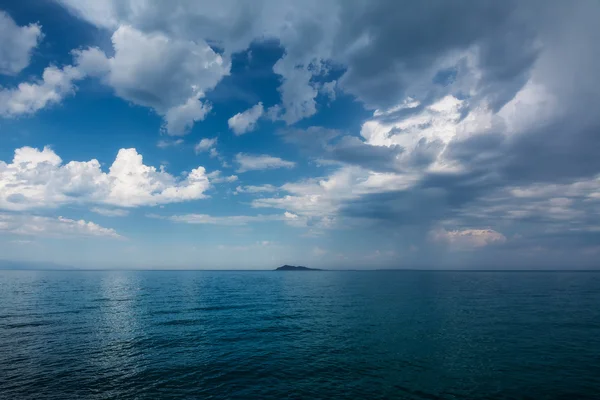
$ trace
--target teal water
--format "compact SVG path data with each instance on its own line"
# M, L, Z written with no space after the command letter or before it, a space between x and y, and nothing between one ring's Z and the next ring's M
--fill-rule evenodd
M151 399L168 398L251 399L314 398L379 399L600 399L600 273L536 272L278 272L44 271L0 271L0 399Z

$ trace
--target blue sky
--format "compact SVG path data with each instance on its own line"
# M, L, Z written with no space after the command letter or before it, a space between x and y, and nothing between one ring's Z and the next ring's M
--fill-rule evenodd
M286 263L335 268L595 268L600 251L600 96L599 3L595 1L494 2L306 1L243 0L150 2L123 0L0 1L0 259L27 262L49 262L85 268L271 268Z

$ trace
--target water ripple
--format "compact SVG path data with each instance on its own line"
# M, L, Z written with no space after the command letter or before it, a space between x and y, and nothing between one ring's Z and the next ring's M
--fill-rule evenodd
M233 399L329 398L344 399L598 399L600 382L600 274L400 272L325 272L314 274L261 272L30 272L0 271L0 399L128 399L187 398Z

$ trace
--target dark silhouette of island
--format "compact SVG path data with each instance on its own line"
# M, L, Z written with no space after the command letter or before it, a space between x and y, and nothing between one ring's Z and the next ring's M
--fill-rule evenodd
M299 266L284 265L276 269L276 271L321 271L320 269L308 268L309 267Z

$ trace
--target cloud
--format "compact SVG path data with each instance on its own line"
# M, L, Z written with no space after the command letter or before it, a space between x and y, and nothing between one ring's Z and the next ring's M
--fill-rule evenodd
M90 210L95 213L105 216L110 217L124 217L128 215L129 215L129 210L123 209L112 209L96 207L94 207L90 209Z
M247 245L230 245L226 244L218 245L217 249L224 251L252 251L261 250L265 248L272 248L278 245L277 244L269 241L258 241Z
M275 214L241 215L217 216L206 214L197 214L197 213L163 216L155 214L148 214L147 217L168 220L172 222L180 223L206 225L235 226L245 226L251 224L277 221L285 223L286 225L298 228L304 228L311 227L321 229L325 226L322 225L314 226L305 218L289 212L285 212L282 214Z
M386 146L377 146L366 143L358 138L350 136L344 136L334 145L328 146L322 156L331 161L335 161L347 164L360 166L371 170L385 172L398 171L402 169L400 162L404 148L398 145Z
M74 82L84 77L82 73L77 68L70 66L66 66L62 68L52 66L46 68L43 73L41 80L32 83L22 82L15 88L10 89L0 88L0 116L8 118L17 117L21 115L30 115L48 106L60 103L63 98L74 93L75 89Z
M149 206L205 198L204 192L209 188L209 181L202 166L190 171L184 178L176 178L163 169L144 165L142 157L135 149L120 149L113 163L107 173L102 171L99 162L95 159L83 162L75 161L63 164L62 160L54 151L47 147L42 150L29 147L16 149L12 163L0 162L0 209L21 210L36 208L55 207L66 204L77 204L81 203L104 204L126 207Z
M221 183L225 182L230 183L234 182L238 180L238 177L235 175L226 176L222 176L220 170L216 170L206 175L210 180L211 183Z
M281 94L282 108L284 112L276 118L286 122L286 124L291 125L303 119L314 115L317 111L317 107L316 98L318 93L318 89L311 82L313 75L309 67L295 64L294 61L288 63L288 58L284 57L277 62L273 68L274 72L282 76L282 83L279 89Z
M82 220L74 220L62 217L48 217L29 215L0 213L0 233L4 233L31 236L54 237L104 237L116 239L123 238L114 230L109 228L105 228L94 223Z
M280 42L287 54L274 66L274 72L281 76L282 118L289 124L315 113L318 90L311 80L315 74L319 75L325 72L323 60L328 59L340 18L338 2L321 2L313 0L301 5L291 1L274 2L267 0L250 4L242 1L227 1L208 5L181 0L168 7L150 7L129 1L123 2L107 1L100 4L67 0L59 0L73 13L102 28L113 31L129 26L147 33L159 31L163 36L180 40L211 40L223 48L226 55L245 50L254 42L274 38Z
M314 247L312 252L314 256L319 257L321 257L327 254L328 252L328 251L324 249L317 246L315 247Z
M241 226L256 222L279 221L285 220L283 215L260 215L250 216L246 215L228 216L213 216L205 214L183 214L181 215L176 215L165 217L154 215L150 215L150 217L165 219L174 222L192 224L219 225L230 226Z
M153 108L159 116L164 116L166 133L170 135L185 135L196 121L203 120L211 108L209 104L201 101L207 92L213 89L224 76L229 74L230 62L217 53L202 39L189 40L175 39L160 33L145 33L127 25L122 25L113 32L112 39L114 56L109 57L97 48L89 48L75 52L78 66L82 71L91 76L97 76L107 85L113 88L116 95L135 104Z
M259 118L263 115L264 111L263 106L260 101L259 103L247 110L243 112L237 114L232 117L228 120L228 126L234 133L237 136L253 131L256 127L256 124Z
M207 114L211 111L212 107L210 104L199 101L203 97L203 93L199 93L198 95L191 97L183 104L169 108L164 116L165 123L164 128L169 135L178 136L187 134L193 126L195 122L204 120Z
M285 218L292 220L296 220L299 219L299 216L297 215L286 211L284 214Z
M216 150L215 146L216 146L218 140L215 136L215 138L204 138L199 141L194 148L196 154L209 151ZM212 157L212 153L211 151L211 155Z
M275 192L279 190L278 187L274 186L270 184L267 184L263 185L254 185L238 186L235 191L235 194L244 193L254 194L259 193L270 193Z
M528 238L535 237L544 241L549 234L566 236L579 233L582 241L586 235L593 234L593 230L600 225L600 174L592 178L577 180L569 183L557 184L550 184L538 183L515 186L500 187L471 202L469 206L455 211L454 218L469 224L484 221L491 225L518 226L519 234Z
M381 173L369 171L359 167L346 166L339 169L328 177L320 179L311 179L294 183L288 183L281 186L280 190L283 194L278 197L255 199L252 203L253 207L261 208L265 207L283 209L307 219L313 224L317 224L327 227L333 224L338 213L346 202L358 199L365 195L397 191L410 188L414 183L412 177L388 173Z
M184 139L178 139L174 140L159 140L157 143L157 147L163 149L165 149L171 147L176 147L184 143Z
M443 227L430 232L430 237L432 241L450 245L460 248L475 248L484 247L493 244L501 244L507 241L506 237L502 234L491 229L468 229L447 231Z
M107 85L113 88L117 96L136 104L152 108L156 113L164 118L164 130L168 135L179 136L187 134L195 122L204 119L211 110L211 104L202 101L208 91L212 90L223 77L229 74L230 63L204 42L175 40L160 34L145 34L128 26L122 26L112 34L114 57L109 57L98 48L79 49L72 51L75 64L62 67L50 66L45 69L41 79L32 83L22 82L15 88L0 88L0 116L9 117L32 114L50 105L60 103L65 97L76 92L75 82L88 77L98 77ZM158 145L167 143L163 141Z
M361 144L357 138L315 129L283 134L284 140L293 142L326 160L340 162L346 165L325 179L344 182L338 174L351 165L357 176L368 176L376 171L387 172L387 179L400 182L404 179L406 185L391 190L374 186L371 192L356 192L361 180L347 180L345 192L353 195L336 197L314 184L290 183L282 187L293 189L287 197L256 200L255 206L274 206L294 210L300 215L327 215L334 218L368 218L399 227L408 224L416 224L426 228L445 218L458 218L472 222L476 210L480 219L512 220L518 216L521 222L542 217L542 210L550 210L543 219L545 225L558 220L582 221L578 218L587 208L580 199L562 199L560 194L544 199L519 199L505 192L513 185L529 186L555 182L571 187L586 181L590 191L592 186L587 177L597 174L600 165L590 149L597 148L599 121L591 115L594 105L600 104L600 86L591 66L599 64L600 58L584 51L590 32L597 32L588 18L581 15L574 19L579 23L562 23L559 35L570 38L559 45L545 47L531 66L527 81L499 108L497 102L447 94L434 100L421 101L408 96L397 104L375 110L372 117L363 123L361 129ZM569 52L574 49L583 50L578 56L557 57L555 51ZM476 94L481 84L476 82L470 86L462 81L461 86ZM581 47L562 48L573 42L581 43ZM584 102L576 93L586 93ZM581 13L583 8L568 13ZM593 223L589 218L583 225ZM586 79L580 79L585 70ZM571 71L578 71L576 78Z
M521 14L527 12L528 5L522 6L512 1L499 3L483 2L475 4L438 2L407 5L389 1L371 3L367 8L347 6L345 10L343 26L348 28L338 39L337 45L343 50L339 57L346 61L348 68L337 84L341 89L356 96L371 108L385 108L395 105L409 94L421 101L448 91L448 86L423 84L432 81L439 71L460 66L467 59L479 73L476 77L482 80L479 84L483 86L495 81L511 82L514 77L526 72L535 53L533 46L529 39L529 28L520 20ZM511 40L500 34L509 30L521 40ZM442 26L435 22L449 18L449 23ZM461 76L454 79L461 84ZM417 34L418 39L407 39ZM392 38L407 38L399 41Z
M12 240L8 242L11 243L21 245L30 245L35 244L35 242L31 240Z
M534 64L562 40L561 33L572 43L573 30L579 29L576 22L584 18L587 24L598 12L596 2L584 0L572 8L559 1L544 2L544 12L539 12L540 3L515 1L466 3L437 1L414 4L386 0L373 2L336 0L330 1L309 0L300 4L292 0L258 0L250 4L241 0L230 0L208 5L187 0L175 0L167 6L141 4L133 0L96 2L69 0L58 0L76 15L110 32L137 31L142 35L158 35L171 43L201 42L208 40L222 48L225 56L247 50L251 43L275 39L283 50L283 56L273 65L273 72L281 76L281 104L274 115L290 125L316 113L319 91L331 99L336 90L355 97L370 109L386 109L394 107L409 97L426 106L448 95L469 97L469 107L475 108L484 103L496 112L527 83ZM598 30L588 26L591 37ZM583 50L572 46L571 52ZM140 52L133 45L132 53ZM449 21L440 25L439 20Z
M230 167L223 156L221 156L216 146L219 138L215 137L213 138L203 138L195 145L194 150L197 155L204 152L208 152L210 158L217 158L221 163L224 169Z
M342 135L341 131L332 129L328 129L316 126L312 126L305 129L297 129L291 128L280 130L277 132L285 142L293 144L312 155L321 155L330 143L332 141Z
M16 75L29 65L32 51L39 43L43 37L40 24L30 24L26 26L18 26L12 18L5 12L0 9L0 36L2 39L0 42L0 74L9 75Z
M141 155L134 149L121 149L109 170L108 176L111 182L110 189L106 202L112 204L124 206L154 205L156 204L177 202L205 198L204 192L210 187L203 167L199 167L190 171L184 179L177 179L162 169L158 170L154 167L147 166L143 164Z
M111 59L131 60L133 67L120 70L121 74L136 73L129 86L119 79L121 98L153 108L166 118L167 110L175 109L171 131L187 132L194 120L205 118L209 109L202 91L189 90L196 73L182 67L193 52L176 49L206 49L204 60L222 59L222 67L205 72L212 77L202 88L214 87L229 70L230 56L274 38L283 53L272 69L280 77L280 103L260 113L273 120L282 120L290 125L316 114L322 102L349 95L373 113L356 128L349 126L349 132L360 132L360 136L317 127L282 130L280 138L295 145L326 169L320 178L288 182L264 198L254 199L252 206L274 208L290 214L289 222L317 229L348 224L350 220L370 221L377 230L384 227L394 233L409 229L424 240L441 225L455 229L438 234L443 242L471 243L494 236L469 227L483 225L510 238L513 231L530 229L520 241L507 240L504 246L518 246L543 231L545 243L592 242L598 234L589 232L598 226L596 184L600 163L597 153L600 143L600 76L599 27L600 3L593 0L578 1L428 2L309 0L305 2L258 0L254 2L227 0L209 5L185 0L175 0L166 6L142 4L133 0L96 2L61 0L72 12L113 34L114 57L90 48L75 66L113 86ZM270 156L239 155L240 172L289 162ZM165 45L156 64L139 62L146 43L156 43L173 43L173 53ZM73 90L74 76L59 94L36 109L58 101ZM178 57L184 61L162 68L161 63ZM3 116L22 113L0 106ZM119 43L133 47L127 54L119 50ZM209 39L214 55L204 47ZM484 246L490 253L495 246Z
M333 102L334 101L336 100L336 89L337 81L333 81L327 82L321 85L318 91L328 97L329 101Z
M293 168L296 164L293 162L284 160L280 158L267 155L254 155L239 153L235 156L235 160L239 165L237 172L241 173L254 170L261 170L283 168Z
M358 137L347 135L343 135L341 131L312 126L306 129L285 129L278 132L285 142L295 145L312 157L317 157L320 164L327 163L337 165L347 164L385 172L400 170L399 159L405 148L398 145L382 146L373 145Z
M364 256L365 259L370 261L371 262L390 260L396 259L398 256L397 252L393 250L383 251L376 249L375 251L371 253Z
M392 148L403 149L396 156L396 170L436 171L452 169L457 166L440 159L447 145L462 134L471 134L473 128L468 126L470 120L462 120L461 109L464 102L450 95L424 108L414 107L415 111L411 114L395 119L388 117L383 120L376 117L365 122L361 128L361 135L364 139L366 144L383 148ZM382 111L376 110L374 116Z
M524 53L522 68L516 66L515 83L506 84L508 89L491 89L502 80L482 78L480 74L492 74L481 67L482 55L463 54L453 62L459 71L450 80L455 89L434 89L425 96L403 96L399 102L373 101L378 107L362 125L360 138L317 127L306 129L287 129L280 132L281 137L335 170L322 178L287 183L281 186L281 195L253 200L252 206L287 210L310 224L339 227L355 221L385 232L402 232L406 228L426 238L432 229L443 240L467 247L483 243L501 243L503 239L492 232L529 228L530 240L549 240L538 232L551 231L562 237L578 232L577 240L588 243L594 237L589 228L600 224L596 217L599 203L595 199L599 165L593 151L600 145L597 134L600 124L593 110L600 102L600 82L592 69L600 64L600 54L584 51L600 33L584 10L595 13L600 7L582 4L568 12L553 37L546 37L542 49L532 47L535 57L531 59ZM451 221L457 226L476 226L483 221L489 222L490 230L463 229L447 232L435 231L440 221ZM540 198L522 195L534 191L544 192ZM467 71L471 71L477 79L469 81ZM432 86L431 82L420 81L424 87ZM500 65L496 73L508 66Z

